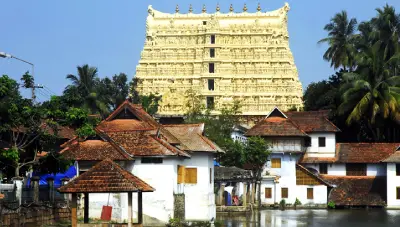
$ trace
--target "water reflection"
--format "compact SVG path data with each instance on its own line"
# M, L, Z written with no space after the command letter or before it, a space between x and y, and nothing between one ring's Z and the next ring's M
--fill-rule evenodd
M230 213L217 213L217 220L221 221L226 227L281 227L288 226L292 227L309 226L319 226L328 227L332 226L349 227L355 227L359 226L366 227L377 227L400 226L400 210L391 210L387 211L382 209L373 209L367 210L363 209L363 210L290 210L283 211L279 210L265 210L248 214Z

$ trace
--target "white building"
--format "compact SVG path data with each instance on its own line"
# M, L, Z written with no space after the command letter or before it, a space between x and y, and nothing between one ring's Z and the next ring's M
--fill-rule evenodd
M327 111L291 112L283 113L276 107L266 118L258 123L247 132L246 136L262 136L272 144L272 154L266 164L262 184L262 203L267 204L279 203L283 199L293 204L297 197L302 204L323 205L332 200L337 206L379 206L400 207L400 164L399 152L395 152L399 145L398 143L336 143L336 133L341 131L327 119Z
M72 140L65 144L63 152L64 156L70 159L76 160L80 172L88 170L94 163L109 158L118 162L133 174L154 187L156 192L143 195L143 204L144 224L162 225L171 218L177 217L189 220L199 220L208 221L215 217L216 211L213 185L214 181L213 177L214 169L213 161L216 153L221 151L215 144L203 136L204 124L161 125L145 112L141 106L132 104L126 101L105 120L96 127L97 135L84 141ZM127 196L123 194L89 194L90 207L89 216L93 218L100 218L102 206L109 204L113 207L113 218L122 220L127 218ZM134 195L134 205L136 199ZM134 212L138 211L134 207Z

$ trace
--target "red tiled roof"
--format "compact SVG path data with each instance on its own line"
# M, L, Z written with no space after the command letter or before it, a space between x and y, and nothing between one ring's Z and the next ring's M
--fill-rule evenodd
M133 158L119 147L111 142L100 140L88 140L80 142L76 141L71 142L69 146L62 150L61 152L66 159L81 161L96 161L103 160L108 158L112 160L133 160Z
M322 178L335 186L330 193L328 201L333 201L338 206L385 206L386 190L386 177L362 176L339 176L321 175Z
M328 115L328 111L304 111L302 112L287 112L285 113L287 117L293 121L300 129L306 132L338 132L341 130L335 126L332 122L327 119Z
M115 120L101 122L96 128L103 131L107 132L118 131L126 131L145 130L151 130L155 129L155 127L145 122L139 120L133 119L113 119Z
M146 192L153 192L155 188L153 188L145 182L131 173L120 167L120 166L109 159L105 159L105 160L97 164L86 172L76 178L67 184L59 188L58 190L63 193L96 193L119 192L135 192L139 191Z
M181 143L180 145L182 150L189 151L195 151L214 152L218 152L223 151L219 147L202 135L204 127L204 124L180 124L176 125L164 125L163 127L176 137Z
M273 116L271 117L265 118L265 119L257 123L257 124L247 131L246 135L249 136L307 136L307 134L296 126L290 119L283 117Z
M383 160L382 161L382 162L395 163L400 163L400 150L396 149L398 150L387 158Z
M336 148L338 156L337 157L337 163L378 163L387 158L394 153L399 145L399 143L337 143Z
M189 157L191 156L184 152L173 146L166 141L162 139L158 138L154 135L147 131L132 131L130 132L109 132L105 134L110 137L109 138L125 149L128 153L134 156L184 156Z
M337 159L336 157L309 157L306 152L301 159L300 158L299 163L305 164L308 163L308 164L313 163L334 163L338 160Z

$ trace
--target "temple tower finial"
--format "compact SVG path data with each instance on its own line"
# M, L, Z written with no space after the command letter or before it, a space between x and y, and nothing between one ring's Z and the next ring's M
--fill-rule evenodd
M233 6L231 3L230 6L229 11L232 12L234 11Z
M247 7L245 2L243 9L243 12L247 12Z
M190 4L189 9L189 13L192 13L193 11L192 4Z
M205 13L206 13L206 7L204 3L203 5L202 12Z
M260 12L261 10L261 6L259 2L258 4L257 11Z
M175 11L177 13L179 13L179 5L177 3Z
M220 11L220 7L218 2L217 4L216 11L219 12Z

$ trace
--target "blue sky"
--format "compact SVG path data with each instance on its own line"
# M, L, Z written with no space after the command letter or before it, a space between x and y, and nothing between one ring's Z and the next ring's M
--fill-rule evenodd
M30 1L15 0L11 1L2 0L0 4L1 13L0 26L0 50L11 54L34 63L36 82L44 85L57 94L61 94L65 86L69 83L65 78L66 74L76 73L76 65L87 64L98 67L100 77L109 76L122 72L126 73L131 81L134 75L144 41L147 6L151 4L157 10L165 12L174 12L176 4L180 6L181 12L186 12L191 2L195 11L200 13L203 3L207 6L208 12L214 12L217 2L209 0L199 1L189 1L179 0L171 1L161 0L145 1L123 0L116 1L98 0L72 0L56 1L52 0ZM317 41L325 37L327 33L322 29L334 14L345 9L351 17L356 17L358 21L366 20L376 15L375 8L381 7L386 3L395 7L400 13L400 0L336 0L332 1L312 0L288 0L291 8L289 15L289 26L290 44L299 72L299 76L304 88L311 82L328 78L333 72L329 64L321 58L327 46L317 45ZM263 10L272 10L282 7L285 1L279 0L255 0L251 1L237 0L218 0L222 12L229 12L229 4L233 4L235 11L242 11L244 2L252 13L256 9L259 1ZM6 74L18 80L23 73L30 69L29 65L10 59L0 58L0 74ZM39 100L44 100L50 92L44 92L38 96ZM29 94L26 90L23 94Z

